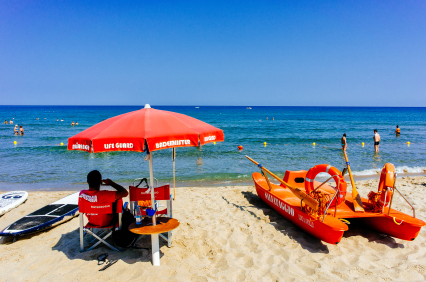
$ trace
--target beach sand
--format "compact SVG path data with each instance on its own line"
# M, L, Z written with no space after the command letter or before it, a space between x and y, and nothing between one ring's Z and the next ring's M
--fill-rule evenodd
M422 230L415 241L410 242L384 236L352 224L338 245L327 244L307 234L281 216L258 198L253 186L237 186L233 187L179 188L174 206L174 217L180 220L180 226L175 230L172 248L168 248L160 238L161 267L151 266L151 250L129 249L119 253L102 246L85 253L79 253L78 217L44 232L24 237L13 243L10 238L0 239L0 281L194 281L424 281L426 277L426 229ZM43 206L63 197L72 192L30 192L26 203L0 217L0 228L4 228L21 217ZM405 177L397 180L397 187L413 203L418 218L426 221L426 177ZM357 181L358 192L365 198L371 189L377 191L378 180ZM98 271L102 266L97 265L97 255L108 252L110 259L120 260L102 273ZM411 214L411 210L400 197L396 197L392 206ZM150 247L150 237L145 237L137 243L138 247Z

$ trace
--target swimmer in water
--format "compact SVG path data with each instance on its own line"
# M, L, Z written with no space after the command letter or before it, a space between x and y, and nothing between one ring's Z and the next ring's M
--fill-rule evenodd
M78 122L76 122L75 125L78 125Z
M19 131L20 135L24 136L22 135L24 135L24 130L22 126L21 125Z
M342 138L341 139L342 150L345 151L346 151L347 147L346 133L344 133Z
M19 134L19 130L18 125L15 125L14 130L15 135L18 135Z
M377 129L375 129L374 132L374 138L373 136L374 144L375 152L378 153L379 151L379 145L381 138L380 140L380 136L377 132Z
M75 122L73 121L71 124L71 126L75 126Z
M56 120L59 121L59 119Z
M8 124L7 120L5 120L4 124Z
M61 122L65 120L61 119Z
M398 125L397 124L395 132L394 132L398 138L399 134L400 136L400 129Z
M9 124L13 124L13 120L10 120Z

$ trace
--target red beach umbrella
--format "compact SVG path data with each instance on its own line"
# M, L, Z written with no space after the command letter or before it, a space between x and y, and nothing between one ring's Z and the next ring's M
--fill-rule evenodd
M174 148L181 147L201 146L207 143L224 141L224 135L222 130L199 120L182 114L167 111L152 109L149 104L145 104L145 108L110 118L95 125L87 129L68 139L68 150L79 150L96 153L100 152L119 151L133 151L142 152L147 151L149 155L150 183L150 187L154 187L152 157L152 152L163 149L173 148L173 163L175 158L175 153ZM153 265L159 265L158 235L152 235ZM154 210L154 189L151 189L151 197L152 207ZM152 222L155 226L155 215ZM174 164L173 166L173 176L174 174Z

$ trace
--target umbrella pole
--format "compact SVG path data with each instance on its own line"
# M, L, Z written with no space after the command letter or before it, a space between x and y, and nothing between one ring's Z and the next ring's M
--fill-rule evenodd
M173 148L172 157L173 155L173 185L174 191L173 200L175 200L175 158L176 154L175 152L175 148Z
M152 248L152 262L154 266L160 266L159 244L159 235L157 234L151 234ZM155 206L154 187L153 166L152 159L152 152L149 152L149 163L150 179L151 197L152 209L155 210ZM154 227L156 224L156 216L155 214L152 218Z

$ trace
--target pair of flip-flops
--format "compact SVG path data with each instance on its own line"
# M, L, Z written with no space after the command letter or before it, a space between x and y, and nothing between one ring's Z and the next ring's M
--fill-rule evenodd
M98 256L98 265L103 265L105 263L104 267L103 267L98 271L102 271L106 269L117 262L119 260L111 259L113 260L109 260L107 259L108 255L109 254L105 253Z

